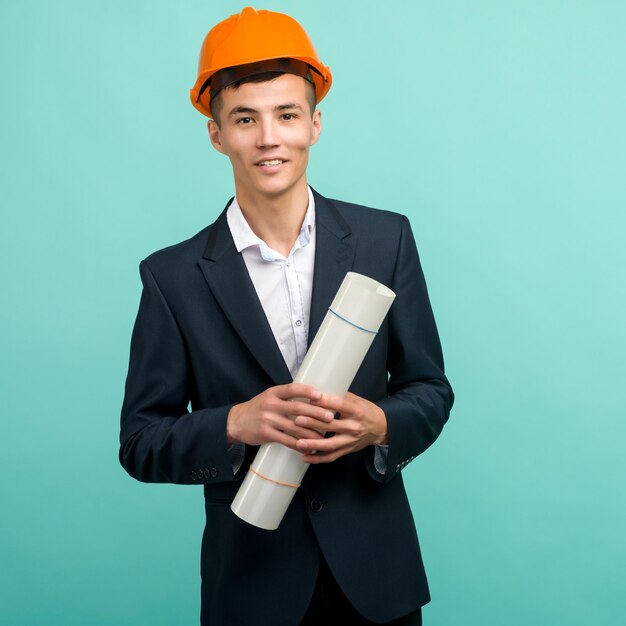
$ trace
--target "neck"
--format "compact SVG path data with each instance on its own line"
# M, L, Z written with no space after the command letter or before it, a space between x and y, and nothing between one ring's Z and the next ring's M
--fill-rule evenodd
M261 195L242 190L236 185L237 200L241 208L242 212L252 231L270 247L284 256L288 256L300 232L308 205L308 188L304 177L302 183L297 185L281 194L274 196Z

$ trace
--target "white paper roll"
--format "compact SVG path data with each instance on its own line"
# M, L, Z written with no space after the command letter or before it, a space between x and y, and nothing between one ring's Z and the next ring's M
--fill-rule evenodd
M371 344L395 297L394 292L371 278L348 271L317 334L304 359L294 381L314 386L324 394L342 396L347 392ZM309 465L303 462L301 454L277 443L270 443L261 446L231 506L232 512L245 521L262 529L273 530L278 527Z

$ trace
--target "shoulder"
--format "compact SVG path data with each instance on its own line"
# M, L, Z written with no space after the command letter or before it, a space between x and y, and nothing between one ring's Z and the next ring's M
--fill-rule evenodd
M205 247L211 230L213 225L206 227L188 239L153 252L141 262L154 271L159 271L165 268L177 267L188 263L201 257Z
M398 212L390 210L377 208L337 199L326 198L319 196L321 202L325 204L332 209L336 210L339 216L344 220L348 230L360 238L371 239L379 243L385 240L396 241L401 237L404 230L410 230L410 223L406 216Z
M351 221L386 224L390 225L401 224L405 216L397 212L368 206L336 199L327 199L327 201L333 204L340 212L344 216Z
M198 262L204 255L210 241L217 236L221 238L229 234L226 218L226 209L218 217L215 222L204 228L188 239L155 251L143 260L140 265L156 275L176 277L186 273L191 269L197 267Z

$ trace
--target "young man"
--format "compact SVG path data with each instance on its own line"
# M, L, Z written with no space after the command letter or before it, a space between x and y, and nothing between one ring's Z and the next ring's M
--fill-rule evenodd
M324 198L306 184L309 149L321 135L321 112L315 108L330 88L331 77L299 24L286 15L247 8L211 29L202 48L198 79L191 92L192 104L207 116L211 144L231 160L236 195L214 223L189 240L151 255L139 265L144 288L131 346L131 358L122 413L120 460L127 471L140 481L205 485L206 525L202 545L202 625L228 626L321 624L421 624L421 606L430 600L414 526L400 471L437 438L448 416L454 397L445 375L438 337L409 222L399 215ZM328 397L311 387L291 382L347 270L370 276L396 291L396 299L345 399ZM312 465L277 531L262 531L235 517L229 506L260 443L277 442L296 450Z

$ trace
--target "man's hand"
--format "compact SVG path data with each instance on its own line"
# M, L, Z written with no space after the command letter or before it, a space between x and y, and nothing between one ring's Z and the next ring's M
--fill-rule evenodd
M259 445L270 442L277 442L295 450L297 439L303 439L309 441L322 439L329 425L335 421L333 412L327 408L316 403L323 398L320 391L311 386L298 383L291 383L286 385L272 387L246 402L235 405L230 410L227 421L227 438L229 444L240 442L252 445ZM306 425L302 426L297 420L306 420Z
M314 422L304 415L297 416L295 424L305 429L323 430L323 432L335 432L334 436L322 439L300 437L295 448L303 454L303 460L309 464L332 462L344 455L357 451L374 444L382 445L387 444L387 422L386 417L382 409L373 403L349 392L344 398L325 396L318 400L311 400L315 406L340 413L340 419L336 419L331 423L325 423Z

